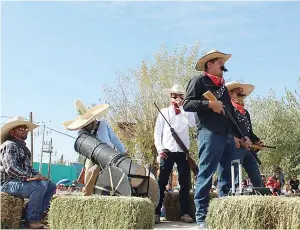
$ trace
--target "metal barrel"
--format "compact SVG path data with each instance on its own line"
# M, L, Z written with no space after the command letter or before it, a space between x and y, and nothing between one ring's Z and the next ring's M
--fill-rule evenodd
M121 169L127 174L129 174L129 169L131 174L145 176L146 172L145 168L139 165L128 157L120 155L117 151L104 142L95 137L90 134L86 133L82 133L76 139L74 147L75 151L91 160L95 163L103 168L105 168L111 165L115 165ZM144 180L140 178L134 178L130 178L132 187L136 187L140 185Z

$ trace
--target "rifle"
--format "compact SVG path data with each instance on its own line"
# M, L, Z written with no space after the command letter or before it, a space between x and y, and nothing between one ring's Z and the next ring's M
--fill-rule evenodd
M223 106L224 110L227 115L231 121L236 127L238 131L242 137L243 138L245 138L245 136L238 125L234 119L231 114L223 104ZM207 99L211 101L217 101L216 97L212 94L212 92L208 90L208 91L203 94L203 96ZM261 162L257 155L252 150L251 152L258 163L260 166L261 164Z
M261 145L257 144L251 144L251 148L255 149L259 149L259 150L263 148L267 148L276 149L276 146Z
M176 132L172 127L160 110L154 101L154 103L155 107L157 108L159 112L165 120L168 125L169 125L171 133L176 142L186 155L186 159L188 162L193 173L195 178L198 174L199 170L197 165L195 161L189 155L189 151Z

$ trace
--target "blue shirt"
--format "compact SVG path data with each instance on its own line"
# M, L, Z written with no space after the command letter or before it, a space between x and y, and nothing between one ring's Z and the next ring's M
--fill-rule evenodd
M125 154L126 150L124 145L119 139L115 133L106 121L102 120L101 119L97 132L97 138L102 141L108 144L109 146L114 147L122 154ZM79 134L81 131L80 129Z

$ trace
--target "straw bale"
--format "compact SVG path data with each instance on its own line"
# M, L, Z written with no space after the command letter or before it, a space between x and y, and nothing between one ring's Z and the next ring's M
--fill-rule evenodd
M210 228L219 229L300 229L300 197L252 196L234 196L232 197L226 197L212 200L209 207L206 222Z
M165 209L165 219L169 221L180 221L181 219L180 210L179 193L175 192L165 192L165 196L163 205ZM189 214L195 221L195 208L194 197L194 193L190 193L189 196ZM216 196L218 195L214 193L210 193L210 199L218 197Z
M95 195L91 196L57 196L51 203L50 210L48 214L48 221L49 219L51 229L151 229L154 225L154 205L148 198L130 197L100 196Z
M11 229L15 229L20 227L21 221L22 213L24 202L25 201L21 198L15 197L3 192L1 192L1 229L7 228Z

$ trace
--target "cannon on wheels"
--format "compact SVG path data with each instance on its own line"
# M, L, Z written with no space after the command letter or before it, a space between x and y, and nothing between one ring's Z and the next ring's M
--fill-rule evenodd
M92 135L87 133L82 133L77 138L74 145L75 151L89 159L100 167L100 172L98 177L94 186L94 193L101 195L124 196L130 196L149 197L154 204L157 204L159 200L159 188L156 180L153 174L149 170L133 161L131 158L119 154L116 150Z

